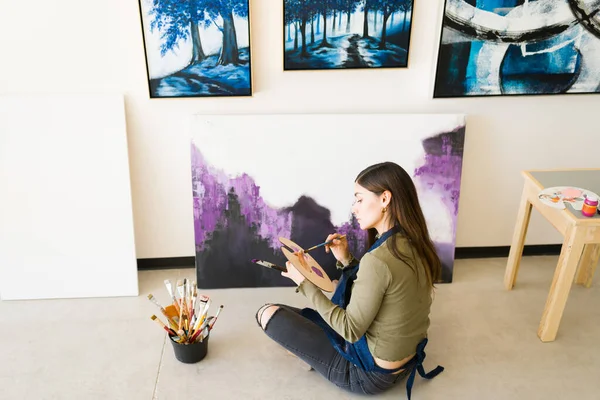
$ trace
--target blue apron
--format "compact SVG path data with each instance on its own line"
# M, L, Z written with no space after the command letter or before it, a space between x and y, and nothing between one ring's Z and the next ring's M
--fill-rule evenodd
M427 343L427 338L423 339L418 345L416 351L416 355L406 364L396 369L384 369L376 364L367 344L366 335L363 335L356 343L351 343L345 340L326 323L318 312L310 308L303 308L302 315L319 325L325 332L336 350L347 360L363 370L369 372L376 372L390 374L398 371L402 369L412 369L407 381L407 394L409 400L416 373L418 371L420 376L426 379L432 379L444 370L440 365L430 372L426 374L422 364L426 356L424 349ZM345 309L350 300L352 285L356 278L359 265L353 267L344 269L338 283L336 290L333 295L331 301L338 306ZM394 227L382 235L371 247L368 251L372 251L381 245L390 237L401 230L399 227Z

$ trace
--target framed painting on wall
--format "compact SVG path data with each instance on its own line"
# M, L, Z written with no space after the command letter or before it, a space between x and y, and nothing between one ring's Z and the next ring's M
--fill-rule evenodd
M249 0L139 0L150 98L189 97L245 96L252 96L250 28L249 23Z
M333 114L282 115L199 115L194 118L191 141L191 169L197 284L203 288L259 287L294 285L277 271L253 264L252 259L264 260L282 266L286 262L279 237L289 239L305 249L323 242L328 235L335 232L346 234L352 253L359 259L366 251L366 235L351 212L354 195L354 180L360 171L370 165L385 161L393 161L403 167L414 181L430 234L442 263L442 283L452 282L454 260L456 229L461 182L465 133L465 116L450 114L385 115L369 114L337 115ZM310 253L331 279L338 279L341 271L335 267L335 258L321 247ZM377 132L377 140L365 140L365 132ZM248 136L247 126L261 127ZM302 146L298 149L295 138L301 138ZM289 140L282 140L280 132L285 132ZM360 142L360 151L355 147Z
M596 0L496 0L482 1L446 0L438 57L434 94L434 98L451 97L596 93L600 91L600 6Z
M318 70L364 68L407 68L412 20L413 0L283 0L284 6L283 40L284 44L284 70Z

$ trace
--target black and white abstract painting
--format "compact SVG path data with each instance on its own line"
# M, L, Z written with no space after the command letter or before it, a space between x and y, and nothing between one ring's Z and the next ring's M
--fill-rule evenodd
M434 92L434 97L563 94L600 92L600 0L446 0Z

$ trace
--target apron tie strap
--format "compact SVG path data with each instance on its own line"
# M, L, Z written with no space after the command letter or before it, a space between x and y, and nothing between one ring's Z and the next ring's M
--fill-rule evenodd
M407 381L407 396L409 400L411 399L411 394L414 381L417 371L421 377L428 380L432 379L441 373L445 369L439 365L434 369L426 374L423 366L423 362L426 356L424 349L429 339L426 338L421 341L417 347L417 351L414 360L414 366L410 375Z

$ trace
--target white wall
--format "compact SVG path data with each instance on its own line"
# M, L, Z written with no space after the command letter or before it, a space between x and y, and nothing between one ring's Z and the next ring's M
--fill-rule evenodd
M107 0L40 0L24 1L0 0L0 48L3 52L0 67L0 93L121 91L126 95L126 100L137 254L138 258L193 256L194 245L189 165L189 116L194 113L217 113L222 106L230 113L325 112L351 113L360 112L455 112L468 114L461 204L459 212L457 247L509 245L522 183L519 171L523 169L559 167L595 167L600 136L596 125L600 95L583 95L432 100L432 88L443 4L442 0L416 0L408 69L301 72L282 72L282 0L253 0L251 14L255 95L251 98L181 99L149 99L139 11L137 1ZM561 237L534 212L527 244L560 243ZM376 136L370 136L364 140L376 140Z

